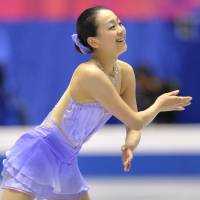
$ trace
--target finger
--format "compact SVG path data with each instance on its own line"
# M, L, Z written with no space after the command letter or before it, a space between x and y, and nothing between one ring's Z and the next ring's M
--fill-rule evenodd
M175 106L174 104L175 108L177 106L184 106L191 103L192 98L190 97L185 97L175 96L171 98L175 99L174 100L174 102Z
M131 166L131 162L128 162L124 167L124 171L127 172L129 171Z
M129 172L130 168L128 166L124 168L124 170L125 172Z
M185 107L191 105L191 102L187 103L182 104L184 103L178 104L178 107Z
M128 158L128 155L124 155L123 154L122 159L123 164L127 162Z
M131 159L130 158L128 159L124 162L124 168L128 169L129 168L130 168L131 163Z
M177 90L172 91L165 94L168 94L170 96L179 95L177 94L181 91Z
M128 171L129 167L128 166L128 162L125 166L124 164L124 171Z
M125 165L126 165L130 162L129 159L127 159L122 163Z
M130 161L127 159L123 164L125 169L126 167L127 169L128 164L129 166Z
M178 107L174 110L178 111L182 111L186 109L185 108L181 106Z
M191 102L192 98L191 96L180 96L178 97L180 102L187 103Z

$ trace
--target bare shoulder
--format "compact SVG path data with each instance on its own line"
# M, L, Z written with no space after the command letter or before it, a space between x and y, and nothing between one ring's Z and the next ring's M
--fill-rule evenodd
M91 63L87 62L85 63L83 63L79 65L76 69L74 73L74 76L76 76L78 83L84 84L86 82L97 81L101 80L101 81L105 80L105 76L103 72L95 65Z
M133 73L134 73L134 71L133 66L126 62L121 60L118 60L118 62L121 68L122 73L126 74Z
M132 66L126 62L119 60L118 61L121 71L121 78L122 76L121 81L121 94L123 94L130 86L131 84L134 87L136 83L134 70Z
M101 83L105 81L105 76L103 72L96 66L93 64L89 62L86 62L79 65L78 65L73 74L70 83L70 89L71 93L75 99L81 102L90 102L95 100L90 90L88 89L92 89L97 92L101 84Z
M80 77L78 78L84 78L85 80L85 77L90 78L95 78L104 80L107 79L103 72L96 66L95 65L88 62L87 62L80 64L75 71L76 71L76 75ZM134 74L134 71L132 66L128 63L121 60L116 61L118 62L121 72L123 75Z
M95 75L95 74L100 72L101 70L93 64L89 62L84 62L86 63L82 63L78 65L75 71L76 74L80 76L83 75Z

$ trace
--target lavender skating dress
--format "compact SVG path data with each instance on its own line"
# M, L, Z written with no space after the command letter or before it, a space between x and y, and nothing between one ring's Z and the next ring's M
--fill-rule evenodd
M50 119L51 111L47 116L43 123L20 137L12 148L6 152L6 159L3 160L3 165L4 167L2 173L3 179L1 187L4 188L9 188L24 192L34 196L37 200L46 199L73 199L85 193L89 188L87 183L79 171L77 157L82 145L90 138L92 134L105 125L105 124L112 115L103 108L98 102L81 104L71 98L71 100L63 116L61 127L59 127Z

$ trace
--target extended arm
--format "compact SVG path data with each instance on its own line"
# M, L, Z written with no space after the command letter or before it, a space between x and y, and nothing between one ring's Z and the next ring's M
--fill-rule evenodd
M128 105L117 92L111 82L103 72L94 67L84 69L82 73L79 77L79 83L83 90L91 96L103 106L107 110L124 123L128 128L136 130L140 130L149 124L155 117L160 111L180 110L187 105L190 104L191 97L181 97L175 96L179 93L175 92L165 93L158 98L152 106L141 112L138 112ZM130 72L127 78L133 79L134 72L129 69Z

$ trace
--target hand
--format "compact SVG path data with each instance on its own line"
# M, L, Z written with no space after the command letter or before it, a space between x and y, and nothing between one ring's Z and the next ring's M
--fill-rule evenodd
M131 166L131 162L133 158L133 150L129 147L125 145L124 144L121 148L122 154L122 160L124 168L124 171L127 172L130 170Z
M175 90L177 91L174 91L162 94L162 95L157 98L155 103L158 105L160 112L165 111L180 111L186 109L183 107L185 107L191 104L192 97L188 96L177 96L179 92L179 90Z

